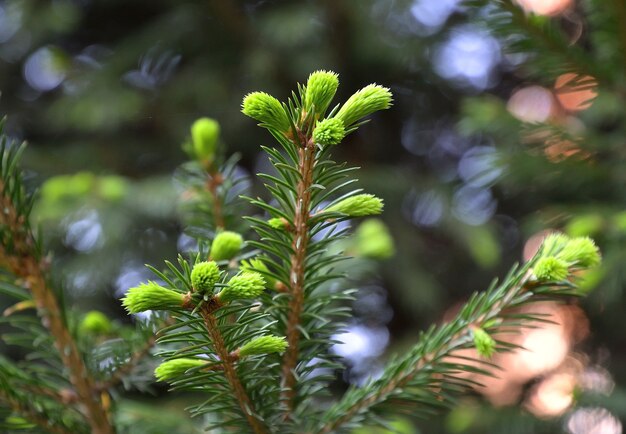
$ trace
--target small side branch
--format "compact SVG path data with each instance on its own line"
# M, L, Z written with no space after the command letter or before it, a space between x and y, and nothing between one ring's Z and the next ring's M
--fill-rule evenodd
M256 434L263 434L268 432L264 424L256 415L257 414L251 401L240 380L233 363L233 359L230 354L227 348L222 335L218 327L218 323L210 305L203 305L201 312L208 333L213 344L214 348L222 363L225 375L231 387L237 401L249 425Z

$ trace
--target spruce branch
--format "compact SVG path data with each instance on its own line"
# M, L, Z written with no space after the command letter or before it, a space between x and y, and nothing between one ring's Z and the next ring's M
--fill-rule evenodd
M3 227L0 263L15 275L22 278L25 286L31 293L36 303L39 316L54 338L55 344L63 363L69 372L69 378L85 408L86 416L94 434L112 434L114 429L96 391L94 381L87 369L75 342L66 325L62 310L54 293L47 283L46 276L46 259L41 257L39 245L28 223L28 214L30 203L24 190L20 173L16 166L21 149L15 150L6 150L6 141L3 139L2 154L2 179L0 179L0 207L3 211L0 215L0 223Z
M491 375L494 367L479 358L461 358L454 355L460 350L474 347L477 343L473 334L476 329L483 331L491 329L495 334L509 326L518 328L530 326L543 319L532 314L508 316L511 309L542 299L554 300L575 294L573 284L565 280L557 282L536 280L531 271L544 257L545 248L521 268L514 267L500 285L493 284L486 292L474 294L453 321L427 331L409 354L388 364L381 378L361 388L352 387L337 404L333 406L323 415L321 424L310 432L325 434L343 431L367 420L378 407L394 402L419 402L421 406L415 411L423 411L451 404L453 396L465 391L477 382L457 376L462 372L475 372L482 375ZM512 348L511 344L500 342L495 351L507 351Z

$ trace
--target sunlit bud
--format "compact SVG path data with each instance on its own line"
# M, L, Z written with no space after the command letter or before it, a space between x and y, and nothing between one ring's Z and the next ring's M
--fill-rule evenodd
M496 344L495 340L485 331L481 328L473 328L472 331L474 344L477 351L479 355L486 358L490 358L493 354L495 352Z
M318 122L314 131L313 132L313 138L316 143L322 145L335 145L341 142L341 141L346 135L344 124L342 120L336 117L332 118L328 118Z
M191 281L194 290L201 293L205 293L212 290L215 284L219 280L220 272L218 265L213 261L206 261L195 264L191 273Z
M552 233L545 238L542 243L541 252L542 256L554 256L560 252L570 240L569 236L559 233Z
M345 199L325 209L324 212L337 212L345 214L352 217L357 217L381 214L383 207L383 200L371 194L360 194Z
M586 268L595 266L599 264L601 260L601 258L599 250L592 239L588 237L578 237L570 240L564 247L558 256L558 257L567 262Z
M343 121L345 128L350 126L364 117L380 110L387 109L392 105L392 94L388 88L375 84L371 84L358 91L349 98L340 109L336 116Z
M238 352L239 357L244 357L254 355L258 355L284 352L288 345L284 337L270 336L263 336L251 340L240 348Z
M266 286L265 280L261 274L253 271L244 271L239 274L231 278L227 287L223 288L215 297L221 302L226 303L239 299L252 299L261 295Z
M278 218L272 218L268 220L268 224L273 228L279 230L283 230L288 228L289 227L289 223L286 219L281 217L276 217Z
M204 360L189 358L180 358L163 362L163 363L156 368L154 372L155 376L158 381L168 381L173 379L186 373L188 370L201 367L208 363Z
M276 280L270 277L265 273L269 274L269 270L265 264L262 259L256 258L252 258L247 260L242 260L240 268L241 272L246 271L260 272L264 278L266 282L268 288L275 288Z
M290 130L291 126L287 113L281 104L277 99L266 93L262 92L254 92L249 94L244 98L242 106L242 112L246 115L260 122L262 126L274 129L280 132L286 132Z
M210 253L211 259L218 261L231 259L238 254L241 249L243 243L243 239L241 235L237 233L229 231L224 231L217 234L212 243Z
M191 128L193 150L197 158L204 161L211 161L214 157L220 132L220 127L218 122L213 119L207 118L200 118L194 122Z
M330 71L319 70L312 73L310 75L307 82L304 100L304 105L306 110L309 111L313 108L318 116L324 113L330 104L337 90L339 83L338 74Z
M568 264L563 260L556 257L549 256L538 259L534 267L533 272L537 279L543 281L559 282L567 278L568 274Z
M153 282L148 282L129 289L122 301L122 303L128 312L133 314L150 310L165 310L181 308L184 303L184 295L175 291L163 287Z

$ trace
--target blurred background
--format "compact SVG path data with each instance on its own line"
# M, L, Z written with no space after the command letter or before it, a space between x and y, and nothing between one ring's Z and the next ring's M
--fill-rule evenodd
M446 320L473 291L485 289L494 276L503 276L512 264L532 255L547 230L594 236L604 253L604 265L584 281L592 295L579 305L540 305L535 308L552 316L555 324L513 338L529 350L496 359L505 370L448 413L426 422L409 418L396 421L393 433L523 433L620 434L626 413L626 357L624 267L626 240L624 69L589 75L584 83L558 67L543 74L525 66L534 56L510 53L506 47L517 35L491 31L485 23L490 6L466 6L458 0L320 0L316 1L228 0L183 1L179 0L1 0L0 5L0 114L8 116L5 130L10 137L29 142L24 162L30 184L42 188L35 215L54 254L58 280L68 289L69 302L83 310L97 309L125 324L130 321L118 302L125 290L152 276L143 264L158 265L190 246L175 202L181 192L171 175L187 158L181 147L194 120L205 115L219 120L228 151L241 153L240 170L249 175L268 168L258 146L271 144L271 137L239 112L243 95L259 89L283 99L315 69L330 69L341 74L337 102L372 81L392 88L395 107L378 115L335 150L335 158L360 166L360 186L386 200L384 220L395 240L395 255L381 262L376 273L360 273L354 319L334 350L345 359L346 370L338 375L336 391L379 372L389 354L406 350L429 324ZM620 49L608 32L588 34L589 23L600 23L594 1L557 0L519 0L534 19L555 22L565 30L569 44L584 45L591 58L600 61ZM157 386L153 399L137 394L136 401L180 403Z

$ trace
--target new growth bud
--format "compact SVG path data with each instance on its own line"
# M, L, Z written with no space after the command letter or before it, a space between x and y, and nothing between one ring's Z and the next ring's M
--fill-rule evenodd
M304 106L306 111L309 112L314 109L318 119L327 110L337 90L339 84L338 75L330 71L319 70L311 73L308 79L304 99Z
M106 315L101 312L93 310L87 313L84 317L80 325L80 331L85 334L100 335L105 335L110 333L112 326L110 321Z
M291 129L291 125L287 113L281 104L277 99L266 93L262 92L254 92L247 95L244 99L242 105L242 112L246 115L260 122L262 126L274 129L284 133Z
M392 106L392 95L389 89L375 84L371 84L356 92L346 101L337 114L336 117L342 120L345 127L349 128L350 126L364 117L380 110L387 109Z
M256 272L269 273L269 270L265 264L262 259L256 258L252 258L247 260L242 260L240 268L241 271L251 271ZM276 283L275 279L269 277L265 274L262 275L266 281L268 288L274 288Z
M163 287L153 282L143 283L136 287L130 288L122 300L123 305L129 313L134 314L150 310L166 310L175 309L183 307L184 302L184 298L183 294L177 292Z
M601 258L598 247L595 244L593 240L588 237L579 237L571 240L564 246L559 255L560 258L565 261L585 268L593 267L599 265Z
M262 294L266 286L266 282L261 274L253 271L243 271L229 280L228 286L222 289L215 297L221 302L226 303L239 299L252 299L257 297Z
M220 132L220 127L218 122L213 119L207 118L200 118L194 122L191 128L192 141L193 151L198 159L204 161L212 161L214 157Z
M345 137L346 133L343 121L336 117L332 118L328 118L318 122L314 131L313 132L313 138L316 143L322 145L335 145L341 142L341 140Z
M220 272L218 265L213 261L206 261L195 264L191 273L191 281L194 291L202 293L206 293L213 290L215 283L219 280Z
M496 347L496 343L494 339L485 331L481 328L476 327L472 329L473 339L475 347L479 355L486 358L490 358L493 354Z
M588 268L596 266L601 262L601 256L598 248L590 237L578 237L571 239L565 235L556 233L548 236L543 242L541 252L543 257L553 256L565 262L569 265L575 265L584 268Z
M242 346L238 352L239 357L244 357L254 355L258 355L284 352L288 345L284 337L279 337L269 335L271 336L264 336L253 339Z
M169 381L187 372L188 370L201 367L207 364L207 361L198 359L188 358L180 358L163 362L163 363L156 368L154 372L155 376L158 381Z
M371 194L360 194L345 199L325 209L324 212L337 212L345 214L352 217L359 217L363 216L376 215L381 213L383 208L383 200Z
M285 219L281 217L276 217L278 218L272 218L268 220L268 224L273 228L279 230L283 230L289 227L289 222Z
M545 238L542 243L541 252L542 256L556 256L565 246L570 240L566 235L559 233L552 233Z
M229 231L225 231L218 233L212 243L210 253L211 259L215 261L228 260L232 259L236 255L238 254L241 249L243 243L243 239L241 235L237 233Z
M566 279L568 275L568 263L556 257L549 256L538 259L534 267L533 272L538 280L558 282Z

